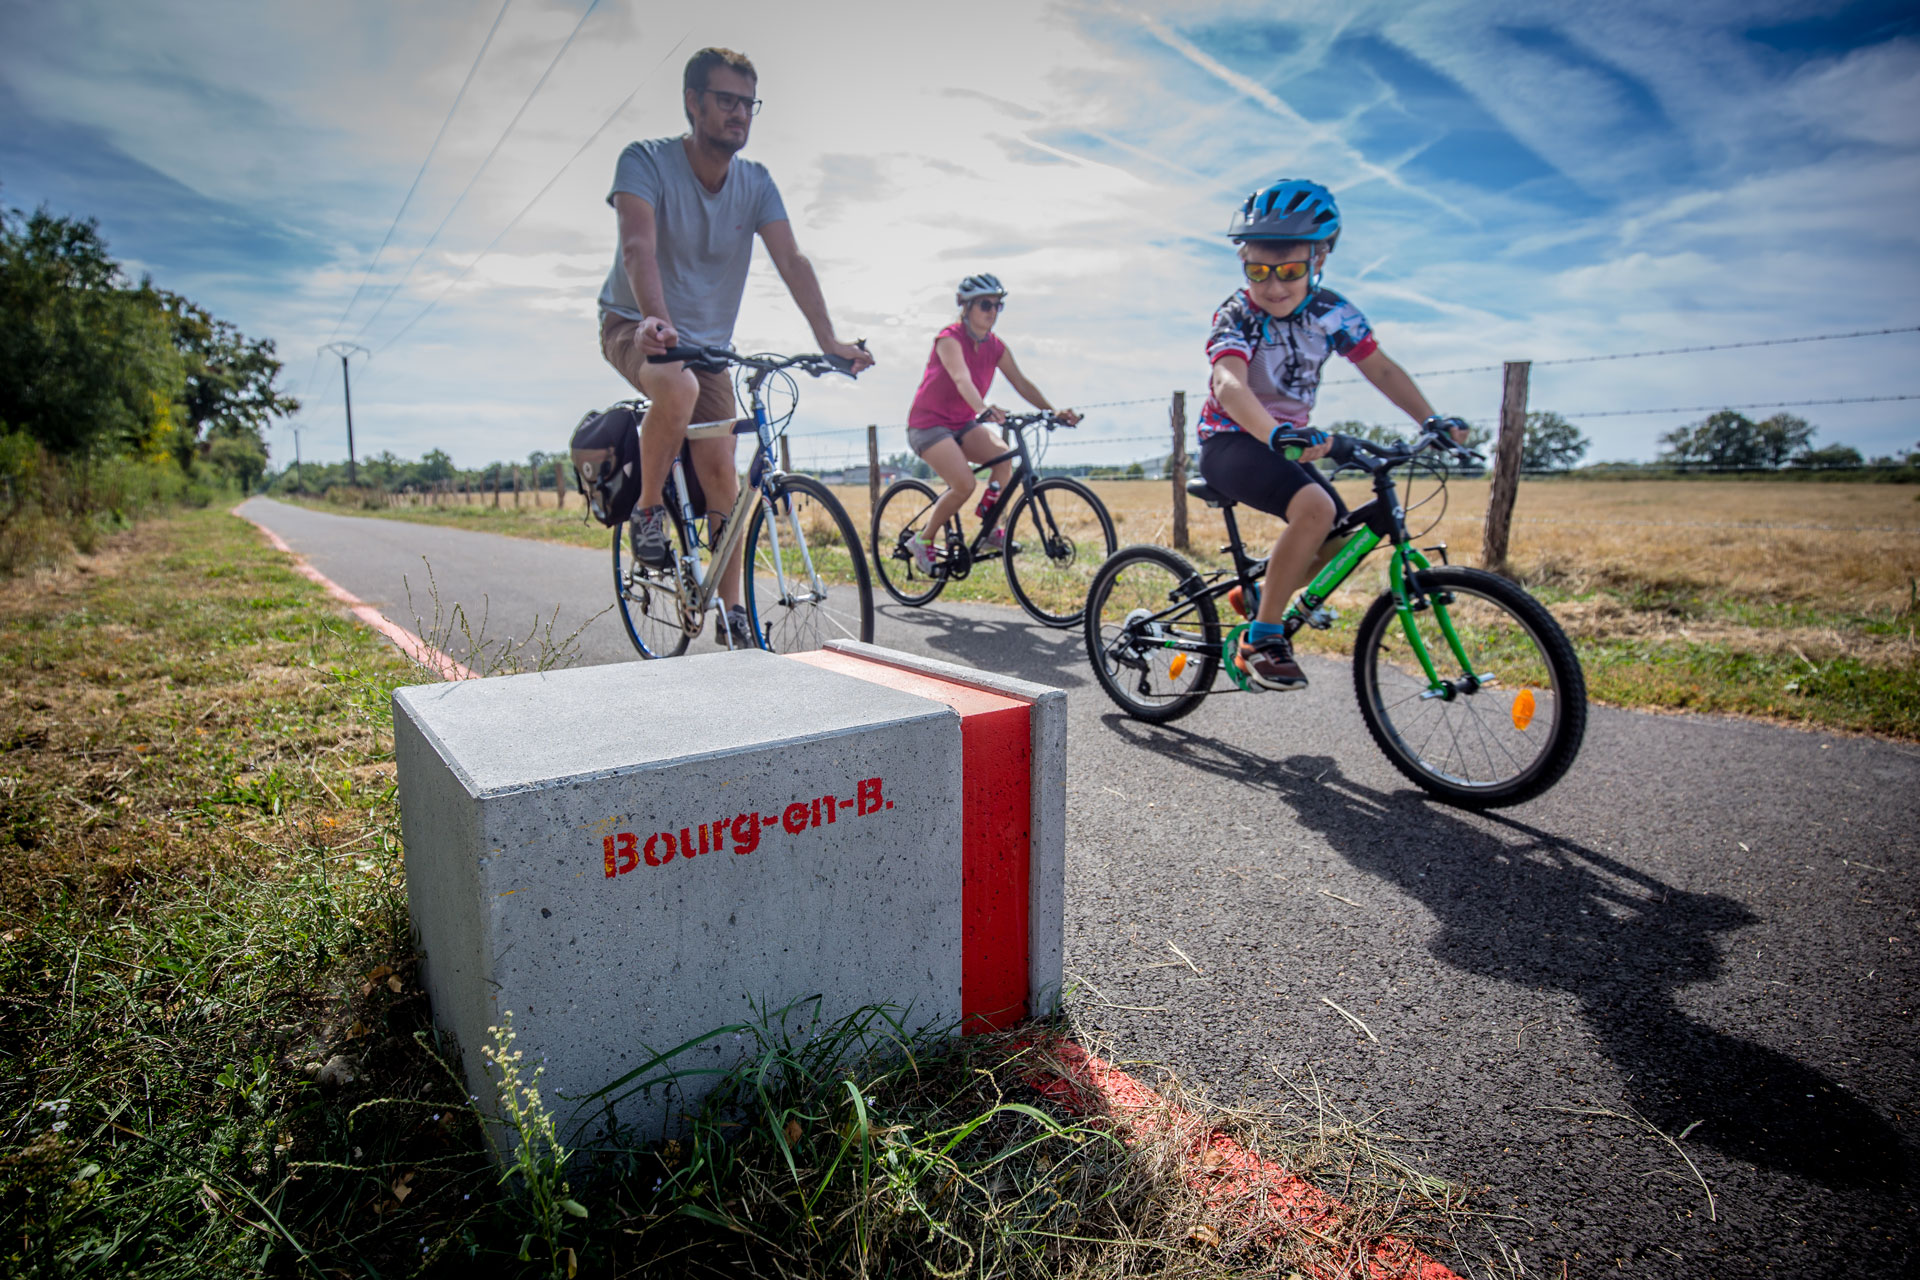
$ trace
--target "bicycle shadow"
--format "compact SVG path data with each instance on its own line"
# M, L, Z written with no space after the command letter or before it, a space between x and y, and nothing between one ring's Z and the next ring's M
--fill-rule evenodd
M1437 959L1466 973L1513 984L1561 990L1578 999L1580 1015L1626 1080L1626 1098L1650 1121L1674 1137L1695 1122L1691 1137L1733 1159L1791 1173L1836 1188L1903 1183L1906 1155L1896 1130L1851 1092L1816 1069L1770 1047L1716 1030L1683 1010L1677 998L1681 989L1724 974L1718 940L1761 920L1735 898L1681 890L1603 853L1501 814L1482 815L1505 832L1503 839L1415 791L1380 792L1346 778L1331 757L1300 755L1275 762L1209 736L1111 715L1107 727L1174 764L1237 780L1275 795L1349 863L1421 902L1443 926L1428 948Z
M968 605L912 608L891 604L877 607L877 613L892 624L913 628L913 638L940 657L971 667L1065 689L1092 683L1080 627L1057 629L1044 627L1024 614L1009 611L1006 617L988 616Z

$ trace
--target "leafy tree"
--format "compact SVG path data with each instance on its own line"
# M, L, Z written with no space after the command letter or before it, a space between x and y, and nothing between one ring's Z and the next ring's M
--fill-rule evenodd
M1808 451L1816 428L1796 415L1781 413L1756 424L1755 429L1761 454L1769 467L1778 468L1787 464L1794 456Z
M1858 467L1864 463L1860 452L1851 446L1836 444L1816 450L1808 449L1791 458L1791 466L1820 469Z
M28 216L13 210L0 212L0 420L26 432L55 455L74 456L119 452L151 454L165 450L177 428L176 403L183 388L185 370L173 344L161 296L147 286L131 288L92 222L57 217L43 210Z
M1775 469L1786 464L1794 455L1806 451L1817 428L1795 416L1782 413L1757 424L1734 410L1721 410L1697 424L1679 427L1659 438L1666 447L1659 460L1685 466L1754 470Z
M276 390L274 384L282 368L271 339L249 340L235 325L217 318L187 298L163 291L158 293L171 325L173 343L180 354L186 374L182 401L186 429L175 437L175 451L184 467L196 451L211 459L214 443L220 440L244 441L251 448L219 450L223 458L266 456L265 428L274 417L286 416L298 410L299 401Z
M1592 444L1577 428L1558 413L1544 411L1527 414L1522 451L1522 468L1531 471L1554 471L1567 470L1577 466Z

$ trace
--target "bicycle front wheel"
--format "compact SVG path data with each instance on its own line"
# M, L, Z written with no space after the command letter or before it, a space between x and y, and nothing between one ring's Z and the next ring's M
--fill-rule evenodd
M676 570L671 565L664 569L652 569L633 560L626 544L627 528L624 523L612 529L612 565L617 607L630 640L642 659L678 656L686 650L690 638L682 623ZM679 521L669 518L666 529L669 553L677 564L684 545Z
M929 576L916 567L906 545L907 538L917 532L927 538L923 527L926 515L937 499L932 487L916 479L903 479L890 486L882 495L873 513L871 543L874 553L874 569L884 590L903 606L924 606L938 596L946 584L946 578ZM937 548L941 541L936 537L932 542Z
M1361 622L1356 639L1354 677L1361 713L1376 743L1401 773L1431 794L1466 808L1502 807L1533 799L1555 784L1571 766L1583 740L1587 709L1583 672L1569 640L1547 610L1517 585L1494 574L1472 568L1444 567L1411 575L1432 606L1416 616L1418 637L1438 680L1430 680L1390 592L1378 597ZM1468 661L1464 669L1445 631L1450 627Z
M1009 585L1017 601L1033 618L1050 627L1070 627L1081 620L1095 575L1117 546L1112 519L1098 497L1083 484L1060 476L1041 480L1019 499L1008 516L1005 564Z
M850 517L825 484L806 476L789 475L779 479L771 496L759 500L747 532L745 602L762 646L777 653L816 650L832 639L871 642L875 623L868 566Z
M1172 721L1191 712L1210 690L1219 666L1222 641L1217 609L1200 576L1182 556L1155 546L1133 546L1108 558L1098 571L1086 599L1083 630L1089 661L1102 688L1121 709L1136 719L1157 723Z

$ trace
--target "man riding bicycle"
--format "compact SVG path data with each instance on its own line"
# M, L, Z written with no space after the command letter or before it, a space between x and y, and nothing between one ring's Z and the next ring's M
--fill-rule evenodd
M760 236L823 353L851 361L855 373L874 363L864 347L837 340L814 269L799 249L779 192L764 166L740 157L758 109L757 72L745 54L706 47L686 63L682 93L690 133L632 143L621 153L608 199L617 213L619 240L615 261L599 296L602 355L651 402L641 425L641 490L629 525L634 559L659 568L669 564L663 486L690 423L728 420L738 413L730 379L722 372L689 369L684 363L649 364L647 359L677 345L730 347L756 234ZM689 450L695 475L708 503L709 543L717 546L720 527L738 492L733 438L691 441ZM740 595L740 562L737 554L718 571L733 646L753 647L753 633Z

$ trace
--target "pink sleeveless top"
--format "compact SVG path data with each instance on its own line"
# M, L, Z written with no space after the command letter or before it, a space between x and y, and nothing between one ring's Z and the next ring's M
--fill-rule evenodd
M989 333L985 341L976 343L966 331L964 320L957 320L938 333L922 381L914 397L908 423L910 429L941 428L956 430L973 422L976 415L963 398L938 355L937 344L940 337L953 337L961 346L963 357L976 391L984 398L993 380L998 362L1007 349L996 333Z

